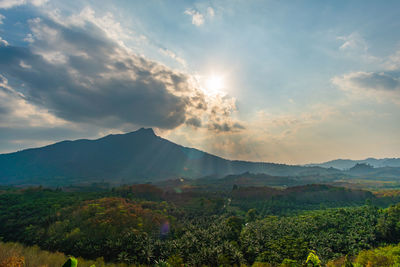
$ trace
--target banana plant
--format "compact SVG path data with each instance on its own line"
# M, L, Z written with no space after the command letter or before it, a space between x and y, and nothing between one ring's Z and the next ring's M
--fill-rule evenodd
M77 267L78 263L78 260L76 258L72 257L70 257L63 265L62 267Z
M72 257L71 257L61 266L64 267L77 267L78 263L78 260L76 258ZM94 263L93 265L89 266L91 267L95 267Z

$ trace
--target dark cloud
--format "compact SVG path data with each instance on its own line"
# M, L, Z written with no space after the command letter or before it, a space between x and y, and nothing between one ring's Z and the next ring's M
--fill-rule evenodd
M28 47L17 47L0 41L0 151L4 152L29 147L39 146L66 139L73 139L85 137L93 138L117 131L127 132L143 126L171 129L184 125L197 129L211 130L217 133L236 132L243 128L230 117L236 109L234 98L207 96L197 85L195 79L187 74L175 71L161 64L135 54L121 42L110 37L108 29L103 29L93 20L83 17L74 17L65 20L51 19L34 19L29 22L31 33Z
M351 77L350 76L350 81L361 88L379 90L387 90L389 91L400 90L400 80L399 78L386 73L363 73L361 72L357 74L359 75L355 75Z
M24 94L27 101L45 109L59 117L69 121L90 123L99 125L103 127L117 127L124 124L140 125L171 129L183 124L190 109L201 109L205 107L205 102L188 81L188 77L181 73L176 72L162 65L130 53L127 49L108 38L102 30L90 22L85 22L83 26L64 26L53 21L36 19L30 22L36 40L30 48L7 46L0 47L0 71L7 76L10 76L24 84Z
M192 126L196 128L201 127L202 125L201 119L200 119L196 117L191 117L193 118L188 118L190 119L186 120L186 124Z
M208 118L207 129L218 133L237 132L242 130L246 128L237 121L233 119L232 114L237 110L236 103L235 99L226 96L221 97L217 97L215 101L210 106L210 110Z
M238 129L245 129L245 127L241 124L237 122L233 124L233 128Z
M236 132L246 128L244 126L236 122L234 123L227 121L229 122L224 122L218 123L216 122L210 123L208 128L211 130L213 130L219 132Z

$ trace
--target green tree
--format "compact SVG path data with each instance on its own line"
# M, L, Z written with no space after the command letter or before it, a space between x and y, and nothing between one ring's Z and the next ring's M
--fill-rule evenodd
M249 209L246 215L246 221L248 222L252 222L256 220L257 218L257 210L253 208L254 209Z
M311 267L321 266L321 261L314 250L311 250L307 258L306 262L307 266L313 266Z

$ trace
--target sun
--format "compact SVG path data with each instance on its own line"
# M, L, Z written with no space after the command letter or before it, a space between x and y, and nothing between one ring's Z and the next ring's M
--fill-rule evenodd
M209 94L217 94L221 93L225 86L225 83L223 77L219 75L211 75L206 78L205 85L206 89Z

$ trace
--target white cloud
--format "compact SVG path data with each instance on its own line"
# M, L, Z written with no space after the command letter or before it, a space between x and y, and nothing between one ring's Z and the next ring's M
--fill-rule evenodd
M341 41L341 45L339 47L339 51L351 58L364 61L365 63L372 64L382 64L382 59L372 55L369 51L369 47L365 39L357 32L354 32L349 35L336 37L337 40Z
M50 0L28 0L28 2L29 2L35 6L41 6L48 2Z
M347 56L361 60L368 64L373 64L378 67L382 70L391 71L396 71L400 70L400 51L399 47L392 53L388 55L384 56L376 56L370 53L368 44L365 39L357 32L354 32L349 35L336 37L336 39L342 41L342 43L339 47L339 50Z
M213 8L212 7L208 7L207 10L207 14L208 12L209 17L211 17L211 18L215 16L215 12Z
M27 69L31 69L33 67L27 64L23 61L21 59L20 64L20 66L23 68Z
M117 42L122 45L126 48L126 47L123 41L131 39L135 34L132 30L122 27L121 23L115 20L112 13L108 12L103 16L97 16L94 10L90 7L85 7L80 13L67 18L58 16L56 20L57 22L66 26L70 26L72 25L79 26L83 26L87 21L92 23L101 29L106 33L107 37ZM139 38L143 38L141 35Z
M29 43L33 43L34 41L33 35L30 33L29 32L23 40L24 40L24 41Z
M343 41L342 45L338 48L341 50L357 50L366 52L368 50L368 46L366 42L360 34L356 32L354 32L347 36L341 36L337 37L337 39Z
M212 7L209 7L205 8L201 8L200 12L198 9L189 8L185 10L184 14L191 16L193 25L199 26L203 25L206 21L207 20L213 19L215 15L215 11Z
M391 55L385 60L384 59L383 67L388 70L396 70L400 69L400 50L397 50L396 52Z
M203 25L205 20L203 14L193 9L188 9L186 10L185 10L184 14L190 15L192 18L192 24L199 26Z
M8 42L5 40L1 38L3 37L0 37L0 47L3 46L8 46Z
M182 58L180 57L170 50L162 48L160 48L159 51L164 55L169 57L173 59L177 62L181 64L182 66L186 66L186 61Z
M16 6L22 5L27 1L23 0L0 0L0 8L4 8L5 9L10 8Z
M5 16L1 14L0 15L0 24L3 24L3 20L5 19Z
M41 6L48 2L48 0L0 0L0 8L7 9L18 6L27 4L31 4L35 6Z

